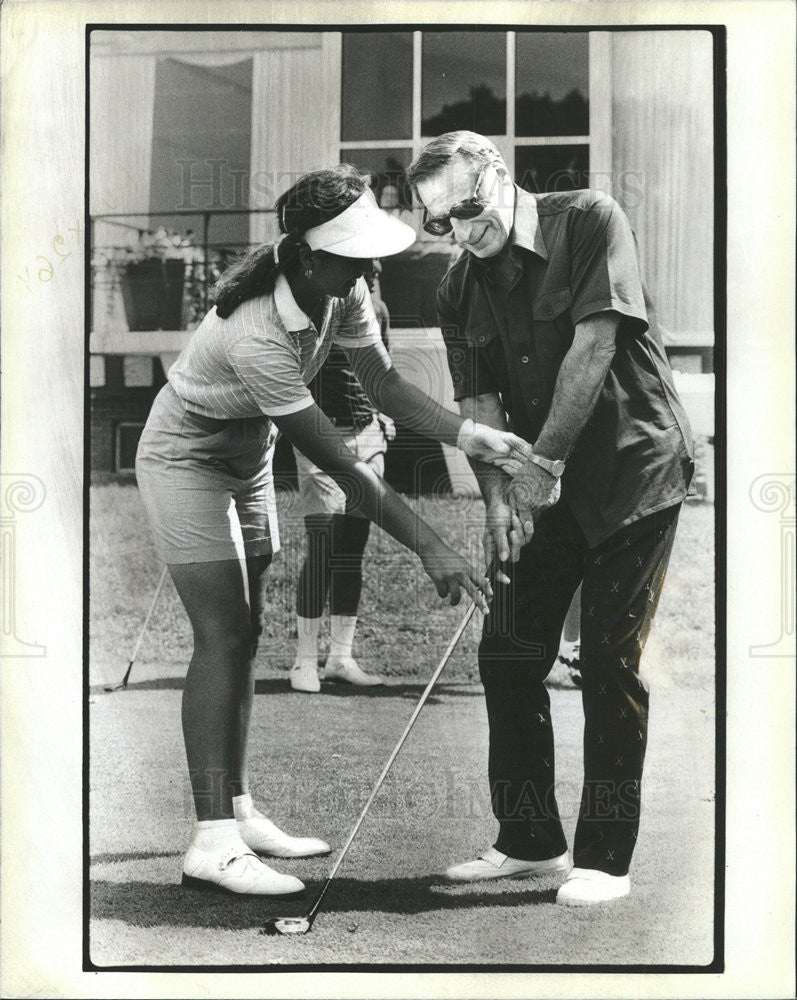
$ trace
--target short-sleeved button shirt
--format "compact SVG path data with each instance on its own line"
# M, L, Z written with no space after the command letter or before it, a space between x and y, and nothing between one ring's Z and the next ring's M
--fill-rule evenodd
M506 246L496 257L480 260L466 251L444 277L438 292L438 309L457 401L482 394L498 393L514 432L534 443L548 415L562 361L572 344L576 324L593 314L610 311L621 314L614 358L594 409L569 456L562 482L562 497L572 509L590 545L596 545L624 525L685 499L694 466L691 431L677 391L641 276L635 239L625 214L614 200L597 192L581 191L535 196L517 187L514 227Z
M207 314L168 373L169 382L188 409L205 416L221 419L287 415L313 404L313 398L308 386L325 360L333 343L346 350L381 344L380 328L364 278L358 279L353 290L344 298L326 298L320 332L296 303L286 279L279 274L273 292L244 302L226 319L219 318L214 308Z

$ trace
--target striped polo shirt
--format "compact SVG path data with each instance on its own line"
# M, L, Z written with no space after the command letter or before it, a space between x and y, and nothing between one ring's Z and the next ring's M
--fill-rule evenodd
M308 386L325 360L333 343L345 349L375 346L383 350L379 326L364 278L358 279L352 292L344 298L326 297L320 333L296 303L285 276L278 274L273 292L244 302L226 320L218 317L215 307L209 311L168 373L168 380L188 409L205 416L222 419L286 415L310 406L314 401Z

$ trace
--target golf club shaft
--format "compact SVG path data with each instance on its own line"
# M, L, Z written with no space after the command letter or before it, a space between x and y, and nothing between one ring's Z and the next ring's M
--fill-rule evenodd
M120 688L126 686L140 646L155 608L167 574L167 566L164 565L150 606L131 656L126 672L120 685Z
M340 866L385 778L408 736L436 682L444 669L453 651L469 623L476 609L476 603L472 601L432 676L429 681L398 742L391 754L369 796L367 801L347 839L321 891L307 917L312 922L319 908L329 886Z

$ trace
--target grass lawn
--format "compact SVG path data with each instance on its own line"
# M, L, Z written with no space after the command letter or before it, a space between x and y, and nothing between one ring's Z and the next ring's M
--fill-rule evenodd
M646 674L653 692L640 839L632 869L633 895L623 903L585 912L555 906L556 878L453 887L440 884L436 873L491 843L495 830L486 790L486 717L476 670L477 626L470 627L383 787L332 887L312 934L298 938L268 938L257 933L265 918L303 913L329 871L330 858L274 863L308 883L307 901L272 902L208 897L180 889L178 876L193 819L180 734L180 689L191 646L185 615L168 581L125 692L106 696L99 688L122 675L160 573L135 487L111 485L92 489L91 666L91 957L97 965L364 963L451 964L707 964L712 958L714 771L713 708L713 508L696 504L685 509L656 623L646 653ZM276 820L293 832L313 833L341 846L463 611L442 605L415 559L374 528L356 650L361 662L388 675L388 687L360 693L326 684L320 697L290 693L284 673L292 659L293 588L301 558L301 531L289 493L280 496L284 548L270 572L268 631L261 648L251 744L254 794ZM558 799L571 841L580 793L582 717L579 694L560 676L551 685L557 744ZM456 546L469 545L478 560L479 502L422 498L417 503L424 516Z

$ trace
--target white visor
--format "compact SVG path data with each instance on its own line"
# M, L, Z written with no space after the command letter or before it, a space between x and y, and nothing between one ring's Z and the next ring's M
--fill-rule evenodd
M324 250L337 255L354 258L370 258L390 256L407 248L416 240L416 233L412 227L394 218L380 209L371 190L367 188L359 198L337 216L305 232L304 239L312 250Z

